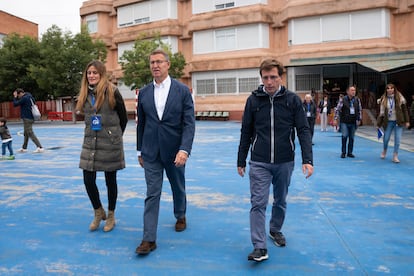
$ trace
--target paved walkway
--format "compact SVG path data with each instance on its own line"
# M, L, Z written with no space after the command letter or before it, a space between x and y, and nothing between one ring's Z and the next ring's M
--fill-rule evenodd
M211 275L342 275L414 275L414 157L413 132L405 131L399 164L392 163L390 155L384 160L379 158L382 146L376 137L376 130L371 127L358 128L354 153L357 158L340 158L340 133L315 131L314 140L315 174L306 181L301 171L299 151L288 199L287 216L283 231L287 239L287 247L279 248L268 242L269 260L261 263L247 262L247 255L252 249L249 232L249 179L238 177L236 170L236 159L241 123L197 121L196 135L193 152L187 167L188 213L188 229L180 233L174 232L171 192L166 180L162 197L158 234L158 249L146 257L137 257L134 252L142 237L142 217L145 194L144 175L136 160L134 122L130 120L125 135L125 144L127 168L119 172L119 195L116 213L117 225L111 233L104 233L101 228L95 232L88 232L88 226L94 214L83 186L82 175L78 163L84 124L58 123L39 123L34 126L35 131L47 151L42 154L16 154L16 160L1 161L0 208L0 275L7 275ZM10 124L15 151L21 147L22 124ZM102 203L107 207L106 190L102 174L98 174ZM30 142L29 149L34 151L34 145Z

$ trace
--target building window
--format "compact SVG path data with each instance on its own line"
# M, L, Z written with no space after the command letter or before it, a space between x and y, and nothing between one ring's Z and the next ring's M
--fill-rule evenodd
M194 91L195 95L200 96L207 95L230 94L249 93L257 88L260 83L260 79L258 75L257 69L241 69L239 70L228 70L218 71L198 72L192 74L192 79Z
M234 7L235 5L235 3L233 2L227 2L229 3L217 4L215 6L216 10L230 8L230 7Z
M299 91L309 91L313 89L317 89L318 90L321 86L321 79L320 74L302 74L300 75L296 75L295 78L295 82L296 90Z
M86 25L89 33L94 33L98 32L98 18L97 14L93 14L85 17Z
M222 79L217 79L217 93L220 94L226 94L233 93L237 92L237 79L235 78L220 78Z
M307 17L289 20L289 40L290 45L298 45L336 41L359 40L363 39L384 38L390 37L390 11L386 9L374 9L355 12L334 14L325 15L313 17Z
M239 0L235 1L229 0L192 0L192 10L193 14L196 14L210 12L215 12L215 11L229 8L238 7L239 7L262 4L267 4L268 0Z
M118 62L120 62L123 55L125 51L129 51L134 49L134 41L128 41L130 42L119 43L117 46L118 58Z
M242 50L263 48L265 49L269 48L269 26L266 24L248 24L246 25L240 25L234 28L214 29L194 32L193 37L193 48L194 54L202 54L226 51L238 51Z
M260 79L257 77L251 77L249 78L240 78L239 81L239 92L241 93L246 92L250 92L256 90L260 83Z
M2 48L4 44L4 39L6 36L7 35L1 34L0 35L0 48Z
M201 80L197 80L196 85L198 94L203 95L215 94L215 80L213 79L199 79Z
M122 61L121 60L121 58L125 51L129 51L134 50L134 47L135 41L129 41L127 42L119 43L117 46L118 52L118 62ZM172 54L173 53L177 53L178 51L178 38L174 36L164 36L160 37L161 41L171 47Z
M119 28L151 22L168 19L177 19L177 0L153 0L149 1L141 1L128 5L122 6L117 9L117 14L118 26Z
M216 47L217 51L220 51L231 50L236 48L236 30L234 28L230 29L216 30L215 33Z
M134 20L135 24L139 24L147 22L151 21L150 20L150 19L149 17L145 17L143 18L139 18Z

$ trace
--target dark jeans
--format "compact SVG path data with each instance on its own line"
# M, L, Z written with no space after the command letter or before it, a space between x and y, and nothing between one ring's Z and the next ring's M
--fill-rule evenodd
M311 136L312 140L314 135L314 134L315 118L309 117L307 117L307 120L309 125Z
M4 156L6 153L6 148L8 148L10 155L10 156L14 155L12 147L12 141L7 141L9 142L2 143L2 155Z
M83 174L85 187L90 200L94 209L99 209L102 205L100 199L99 191L96 182L96 171L89 171L83 170ZM116 175L117 171L108 172L104 171L107 189L108 201L108 210L114 211L116 206L117 196L117 180Z
M354 139L356 128L356 123L341 123L340 126L341 126L342 138L342 153L347 154L345 153L352 154L353 152ZM347 148L346 145L348 139L348 151L345 149Z

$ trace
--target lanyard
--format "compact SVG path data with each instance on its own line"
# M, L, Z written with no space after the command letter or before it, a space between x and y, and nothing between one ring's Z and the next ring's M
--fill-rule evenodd
M91 93L91 103L95 113L95 115L97 111L95 105L96 100L95 97L94 93Z
M389 118L391 117L394 105L394 98L390 97L388 97L388 102L390 107L389 110L388 114Z
M389 107L390 105L390 110L392 110L394 105L394 98L390 97L388 97Z

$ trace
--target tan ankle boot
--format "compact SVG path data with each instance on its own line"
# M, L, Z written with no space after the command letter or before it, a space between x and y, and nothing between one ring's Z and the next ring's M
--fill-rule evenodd
M106 215L104 210L102 206L98 209L95 209L94 212L94 218L89 227L90 231L94 231L99 227L101 220L106 220Z
M115 222L114 211L109 210L108 212L108 216L106 222L106 223L103 230L106 232L112 231L115 226Z

